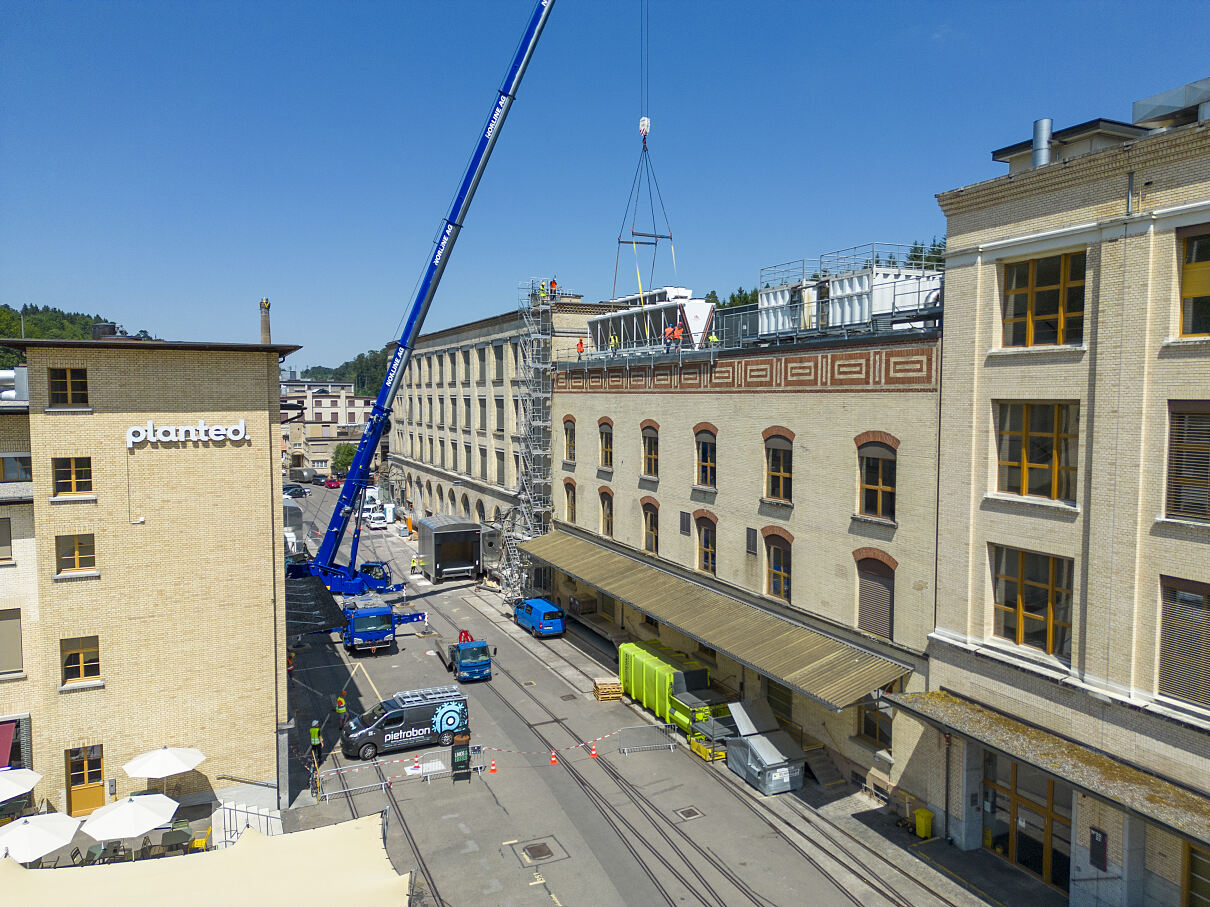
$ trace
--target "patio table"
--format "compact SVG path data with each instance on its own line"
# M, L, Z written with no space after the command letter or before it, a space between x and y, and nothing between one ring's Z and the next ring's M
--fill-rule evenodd
M161 843L166 851L179 848L183 851L188 844L192 837L192 832L188 830L172 830L164 833L161 839Z

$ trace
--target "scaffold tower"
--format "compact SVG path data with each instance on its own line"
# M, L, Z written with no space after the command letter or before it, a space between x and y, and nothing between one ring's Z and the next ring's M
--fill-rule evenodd
M504 549L503 590L507 601L520 600L531 590L533 577L520 547L521 542L545 533L549 528L552 510L551 413L553 322L552 309L554 280L533 278L518 284L518 304L522 326L519 340L520 464L517 494L518 502L503 525Z

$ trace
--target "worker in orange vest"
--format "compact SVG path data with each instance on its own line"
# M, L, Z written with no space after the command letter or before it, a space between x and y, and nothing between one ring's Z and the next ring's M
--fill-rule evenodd
M679 352L681 348L684 333L684 329L682 323L678 321L674 329L673 335L676 348Z
M664 342L665 352L670 351L673 339L674 329L672 325L668 323L664 330Z
M578 360L582 359L584 351L584 341L583 337L580 337L576 345L577 357Z
M550 295L552 299L556 297L557 293L557 289L558 285L556 280L552 278L550 282Z

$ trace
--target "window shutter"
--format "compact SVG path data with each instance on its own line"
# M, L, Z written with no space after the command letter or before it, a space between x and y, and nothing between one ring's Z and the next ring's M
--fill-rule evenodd
M1169 458L1168 467L1167 510L1169 516L1206 520L1210 518L1210 412L1171 412L1170 418Z
M0 672L13 672L22 670L21 617L20 609L0 610Z
M858 626L862 630L889 639L892 634L892 624L894 583L893 572L883 564L875 563L890 575L884 575L862 568L858 568L859 592L859 605Z
M1210 587L1202 587L1198 584L1168 581L1163 590L1161 646L1159 672L1159 693L1210 709L1210 594Z
M746 533L746 553L752 555L757 554L758 538L758 534L756 528L747 528Z
M680 512L680 533L683 535L691 535L691 518L689 512Z

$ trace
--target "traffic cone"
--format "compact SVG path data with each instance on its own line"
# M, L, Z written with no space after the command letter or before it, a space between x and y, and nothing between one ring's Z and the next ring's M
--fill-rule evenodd
M420 759L418 754L414 759L413 770L416 771L420 771L421 766L420 765Z
M596 750L595 743L591 745L590 758L599 758Z
M550 765L558 765L558 761L556 756L556 752L552 750L551 754Z
M489 774L493 774L497 773L497 770L494 758L490 763Z

